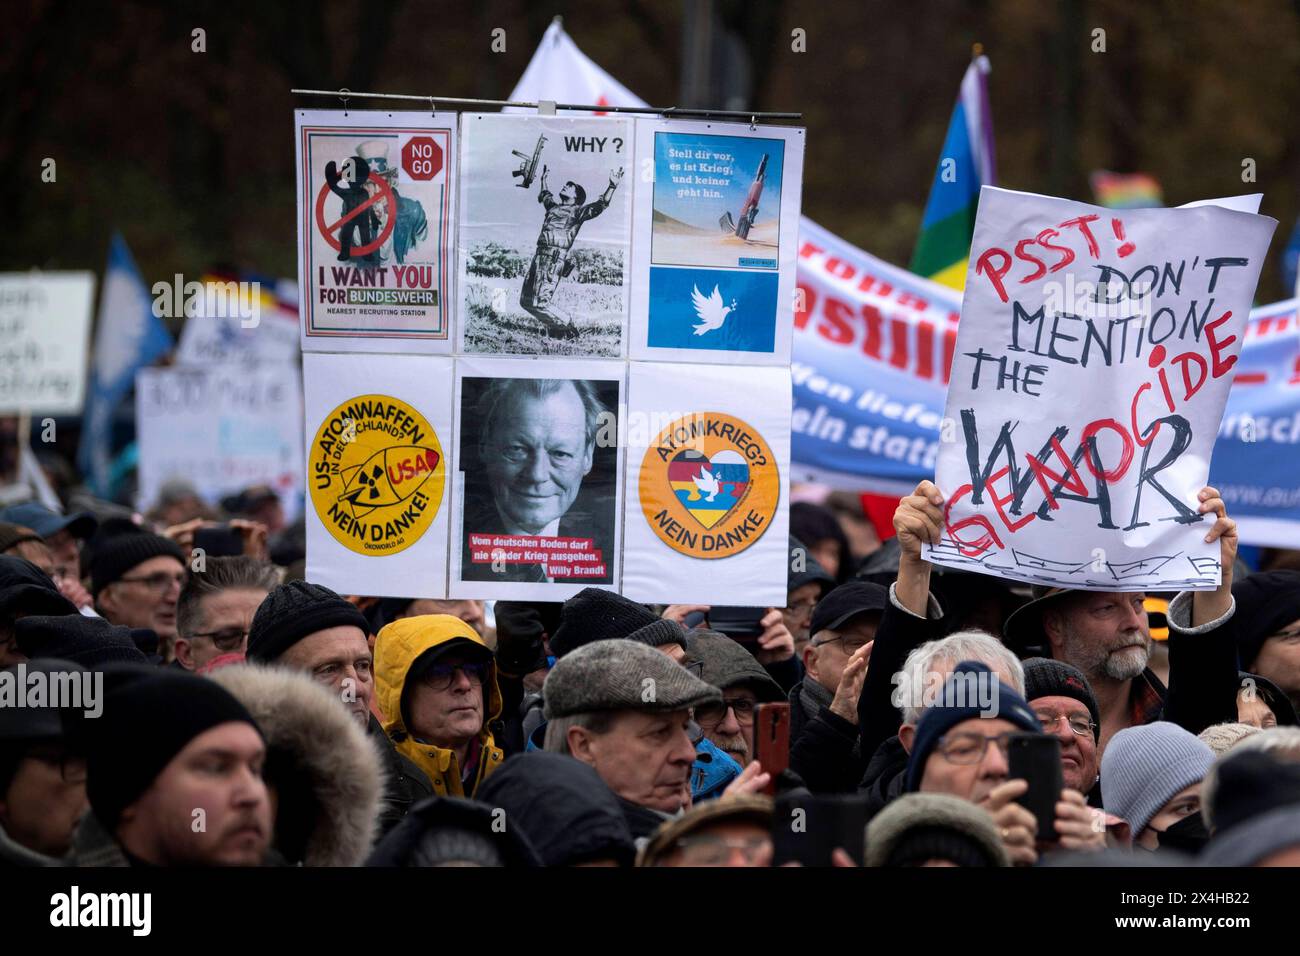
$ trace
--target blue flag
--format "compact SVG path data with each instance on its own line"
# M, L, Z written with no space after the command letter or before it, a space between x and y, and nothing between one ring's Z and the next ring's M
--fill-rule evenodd
M173 339L153 308L153 301L123 238L116 232L112 239L103 282L77 464L97 495L108 495L112 454L111 428L114 412L133 385L136 371L150 364L172 348Z

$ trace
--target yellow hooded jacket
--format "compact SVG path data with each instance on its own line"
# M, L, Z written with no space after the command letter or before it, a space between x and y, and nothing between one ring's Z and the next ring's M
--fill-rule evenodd
M473 796L479 785L504 761L504 753L496 746L488 724L501 715L503 702L498 686L496 664L493 658L483 687L485 720L478 738L481 748L478 771L472 786L467 794L462 785L461 772L454 751L416 740L406 728L401 705L404 687L412 664L427 651L451 641L463 639L488 649L476 631L458 618L448 615L424 615L396 620L382 628L377 636L374 651L376 692L379 706L385 716L383 728L398 751L416 764L429 778L437 796Z

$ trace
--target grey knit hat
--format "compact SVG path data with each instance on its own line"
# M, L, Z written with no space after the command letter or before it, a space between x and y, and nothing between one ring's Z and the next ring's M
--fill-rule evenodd
M1185 788L1202 780L1216 757L1206 744L1184 729L1170 722L1158 721L1153 723L1124 729L1114 735L1105 750L1101 765L1101 783L1103 803L1106 810L1123 818L1130 826L1135 839L1142 833L1151 820L1170 799Z
M780 687L768 674L751 652L726 635L708 630L697 630L691 633L688 658L701 662L704 667L699 675L705 682L724 691L734 686L744 686L752 690L759 702L774 702L786 699Z
M909 862L922 863L925 859L942 858L961 863L954 855L973 862L982 859L985 866L1010 866L1010 859L992 818L983 808L964 799L941 793L910 793L893 800L872 819L866 830L865 866L872 867L905 865Z
M627 639L653 647L661 647L671 644L678 644L684 651L689 647L687 631L680 623L664 618L658 618L652 622L626 635Z
M612 639L584 645L561 658L549 673L543 687L544 715L547 720L577 714L606 710L675 711L721 700L721 691L698 678L664 654L647 645L624 639Z

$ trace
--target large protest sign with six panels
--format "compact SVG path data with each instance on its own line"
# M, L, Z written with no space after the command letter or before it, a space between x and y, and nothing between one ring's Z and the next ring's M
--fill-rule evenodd
M1197 492L1207 484L1210 459L1260 270L1276 220L1211 203L1182 208L1115 211L1055 198L984 187L980 201L935 478L947 500L942 542L925 550L929 561L1028 582L1096 590L1193 589L1217 586L1219 544L1204 541L1211 522L1197 512Z
M644 601L703 600L702 584L716 604L779 606L785 595L791 396L789 364L804 130L729 123L439 113L433 118L373 111L298 112L297 119L308 493L308 578L378 596L562 601L588 585L616 590ZM426 182L427 165L407 163L410 143L440 130L457 149ZM412 197L426 207L429 233L401 231L413 221ZM458 251L460 267L443 276L441 255ZM427 272L435 285L411 292L409 279ZM624 551L635 554L639 577L630 581ZM373 351L372 358L309 353Z

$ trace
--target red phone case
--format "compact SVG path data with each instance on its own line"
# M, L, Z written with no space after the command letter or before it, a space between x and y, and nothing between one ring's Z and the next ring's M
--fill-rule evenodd
M790 706L788 702L759 704L755 709L753 730L754 736L754 759L758 760L764 772L770 773L771 780L763 792L774 795L776 777L789 767L789 756Z

